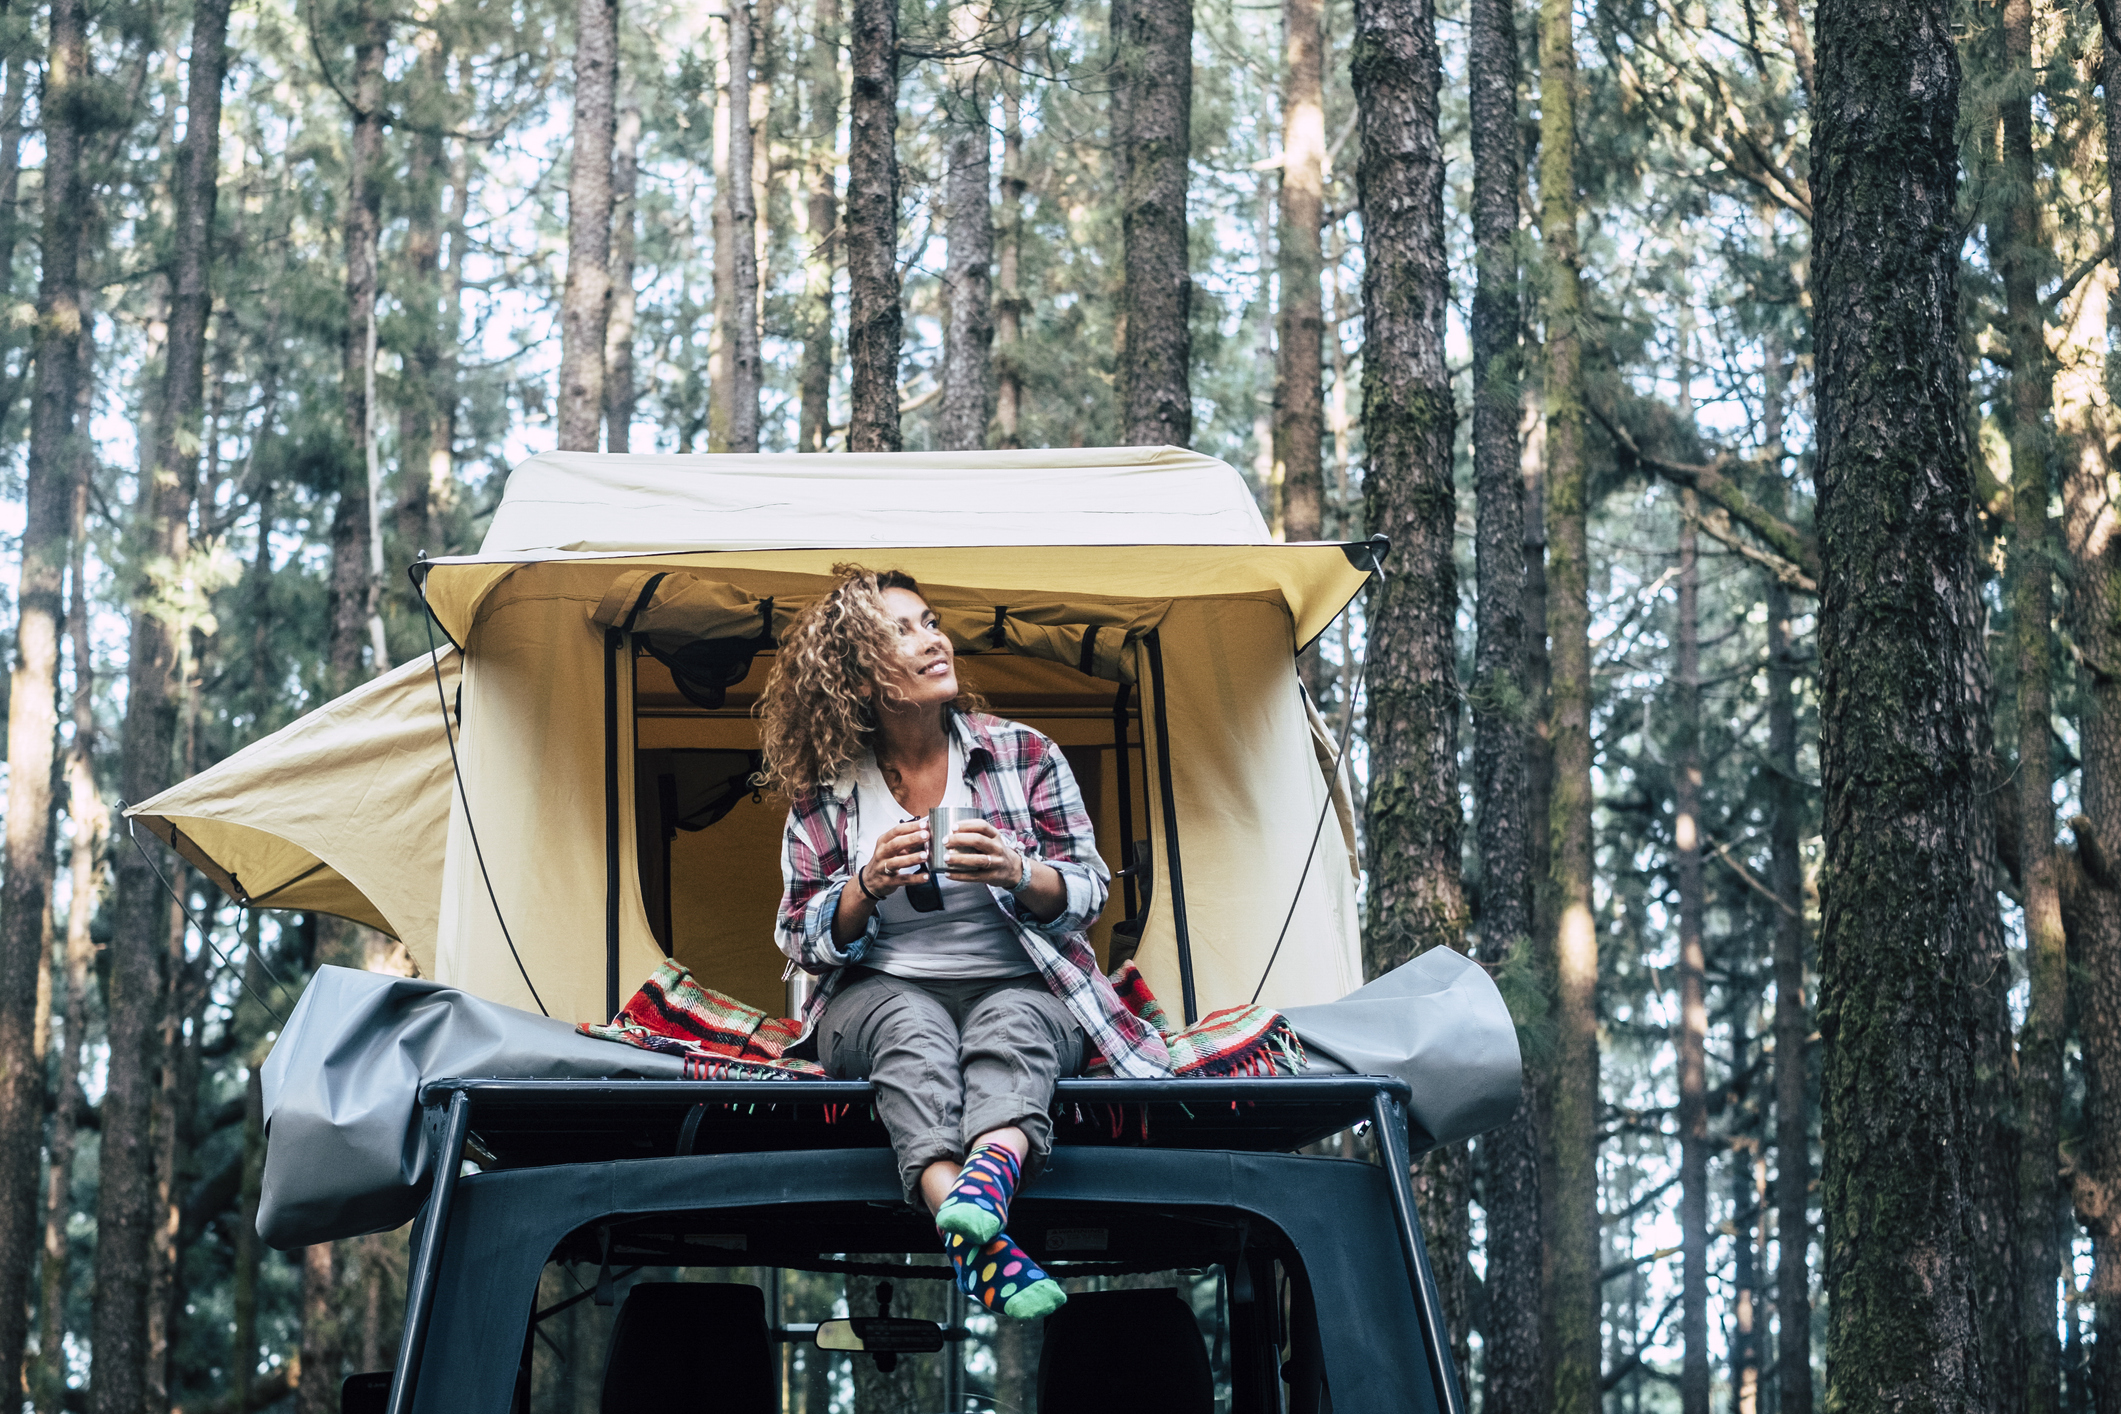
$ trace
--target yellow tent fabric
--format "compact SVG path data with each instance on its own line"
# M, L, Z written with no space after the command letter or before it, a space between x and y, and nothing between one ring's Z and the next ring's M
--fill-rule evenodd
M423 972L432 976L451 777L441 697L455 698L462 658L447 647L406 663L249 746L214 767L126 811L128 815L170 845L238 902L261 907L322 912L355 920L401 939Z
M1368 578L1340 545L1276 545L1235 470L1193 452L1163 448L849 457L541 455L515 470L480 555L425 566L430 605L462 653L459 794L429 677L423 706L408 664L138 810L224 887L270 906L313 907L381 925L404 940L423 971L485 997L571 1020L602 1019L671 953L723 989L777 1011L780 971L770 938L781 802L747 796L704 823L671 812L693 762L741 763L758 739L749 710L771 662L770 640L718 706L688 694L656 658L703 639L745 640L780 627L826 586L837 560L906 570L920 579L964 657L964 676L1001 710L1054 736L1075 766L1115 871L1131 856L1123 833L1150 843L1153 889L1137 959L1160 996L1196 1015L1252 998L1285 1006L1334 999L1359 984L1354 863L1344 780L1328 780L1295 668L1296 648L1322 631ZM1341 817L1320 835L1306 873L1306 852L1322 809ZM1094 938L1107 949L1122 889ZM1288 941L1267 970L1285 916Z

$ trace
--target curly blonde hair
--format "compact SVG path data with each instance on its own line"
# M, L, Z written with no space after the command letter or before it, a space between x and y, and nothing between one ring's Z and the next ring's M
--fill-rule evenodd
M926 598L914 578L898 570L873 571L848 562L834 565L835 586L799 614L780 638L776 659L759 702L763 767L755 781L795 801L838 778L869 747L876 720L863 688L898 699L905 695L898 659L898 628L881 599L884 590L903 589ZM969 710L973 703L962 693L951 708Z

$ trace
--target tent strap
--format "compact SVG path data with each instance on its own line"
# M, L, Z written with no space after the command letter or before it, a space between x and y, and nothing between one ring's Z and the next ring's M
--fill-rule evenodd
M606 630L603 688L606 839L606 901L605 1016L614 1017L619 1013L620 939L620 858L617 664L625 632L617 626Z
M1113 717L1119 818L1121 838L1120 844L1126 920L1131 922L1138 916L1137 873L1135 866L1132 788L1129 758L1128 701L1131 684L1121 681L1114 696Z
M1153 714L1157 738L1157 765L1166 843L1166 857L1185 1024L1191 1026L1199 1019L1180 856L1180 836L1175 814L1175 789L1170 757L1171 738L1168 724L1166 682L1160 644L1160 629L1151 629L1145 638L1155 701Z

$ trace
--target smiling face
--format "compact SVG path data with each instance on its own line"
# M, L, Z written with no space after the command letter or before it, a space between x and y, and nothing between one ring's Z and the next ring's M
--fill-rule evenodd
M887 613L897 628L901 700L904 706L929 707L946 703L960 695L952 646L941 629L938 616L916 592L901 588L886 588L880 595Z

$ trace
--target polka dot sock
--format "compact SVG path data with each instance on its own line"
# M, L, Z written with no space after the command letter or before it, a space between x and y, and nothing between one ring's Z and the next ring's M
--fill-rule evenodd
M939 1230L982 1243L993 1240L1005 1225L1008 1207L1020 1176L1020 1164L1016 1155L1003 1145L990 1143L975 1147L962 1168L957 1183L936 1213L935 1221Z
M961 1288L984 1307L1020 1320L1038 1319L1055 1311L1068 1300L1062 1288L1004 1233L983 1244L940 1229L945 1251L956 1268Z

